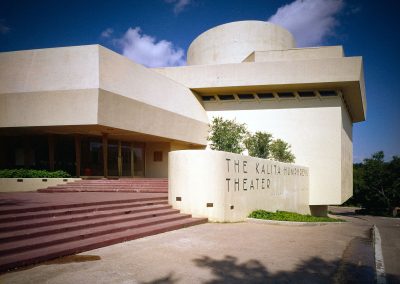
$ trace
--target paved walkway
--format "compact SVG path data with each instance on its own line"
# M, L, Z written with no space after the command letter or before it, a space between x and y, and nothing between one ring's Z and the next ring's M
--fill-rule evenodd
M357 283L375 283L370 256L370 232L371 224L369 220L361 219L357 216L343 216L350 222L320 226L306 226L300 227L243 223L218 224L210 223L127 242L56 260L18 271L10 272L0 276L0 283L179 283L343 283L348 282Z
M400 218L395 219L389 218L369 217L371 221L375 223L379 230L381 236L382 242L382 249L385 267L386 276L388 284L393 283L400 283Z

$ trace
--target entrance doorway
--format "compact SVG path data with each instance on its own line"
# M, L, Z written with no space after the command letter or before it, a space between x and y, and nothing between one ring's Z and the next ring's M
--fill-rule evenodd
M106 164L107 176L112 177L145 177L145 143L135 142L129 142L109 139L104 145L99 137L82 137L81 142L81 155L82 159L81 166L81 176L103 176L105 167L104 167L103 162ZM103 145L106 147L106 156L104 157Z

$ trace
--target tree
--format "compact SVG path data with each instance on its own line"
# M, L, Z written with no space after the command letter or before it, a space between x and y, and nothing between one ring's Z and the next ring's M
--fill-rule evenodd
M354 194L352 198L346 203L360 205L370 214L387 215L392 213L393 208L400 206L400 158L396 156L389 162L384 162L384 154L382 150L373 154L371 158L364 159L363 163L353 165L353 188Z
M209 147L213 150L225 151L240 154L247 148L250 156L290 163L294 162L295 157L291 152L289 144L280 139L274 140L272 134L265 132L261 132L259 131L252 135L247 129L246 124L237 123L235 119L231 120L220 117L214 117L210 126L210 131L208 139L211 143Z
M257 132L253 135L249 135L249 137L245 139L244 143L247 149L250 156L262 158L267 159L270 155L270 145L272 141L272 134L264 132Z
M282 162L293 163L295 160L295 156L292 154L290 149L291 147L289 144L284 141L280 139L276 139L271 143L270 148L270 158L274 159L274 160Z
M236 153L242 153L245 148L243 144L244 139L248 136L248 132L245 124L241 124L233 120L224 119L221 117L216 117L212 119L212 123L210 126L210 131L208 139L211 143L210 145L211 149L216 150L229 152Z

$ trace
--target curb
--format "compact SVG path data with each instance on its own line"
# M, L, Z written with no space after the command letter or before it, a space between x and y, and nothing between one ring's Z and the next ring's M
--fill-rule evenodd
M265 224L275 225L294 226L321 226L329 224L344 224L347 222L300 222L286 221L268 220L252 218L246 218L246 222L252 223Z
M376 279L376 283L379 284L386 284L386 279L385 272L384 263L381 244L381 238L377 227L374 223L373 230L373 237L375 256L375 261Z

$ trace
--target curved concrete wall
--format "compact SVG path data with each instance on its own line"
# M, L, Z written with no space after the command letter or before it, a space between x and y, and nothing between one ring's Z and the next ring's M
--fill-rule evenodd
M252 211L259 209L270 211L282 210L306 214L310 214L309 199L309 171L306 167L219 151L195 150L184 150L182 151L174 151L169 153L169 204L185 213L191 214L195 217L207 217L210 221L221 222L233 222L245 220Z
M290 32L283 28L268 22L260 21L239 21L225 24L215 27L203 33L192 42L188 50L187 57L187 65L194 65L217 64L232 63L240 63L254 51L280 50L284 50L295 47L295 41Z

